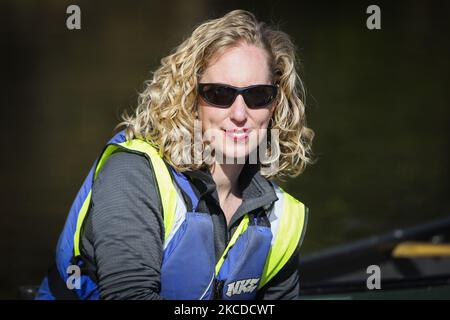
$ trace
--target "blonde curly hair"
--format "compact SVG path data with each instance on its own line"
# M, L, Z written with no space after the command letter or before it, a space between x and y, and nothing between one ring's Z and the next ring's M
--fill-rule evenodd
M273 83L279 86L275 109L271 119L269 129L278 129L279 146L268 145L269 152L274 152L276 156L272 161L279 161L275 169L270 169L270 163L261 163L261 173L267 178L295 177L304 171L306 165L313 162L311 148L314 132L306 126L305 107L301 99L305 97L303 84L297 72L297 61L294 45L286 33L276 30L257 20L252 13L242 10L234 10L220 18L207 21L197 27L190 36L169 55L161 59L161 66L153 73L153 78L145 83L146 87L139 96L137 109L130 115L126 112L122 115L123 121L117 127L124 126L127 140L135 138L144 140L155 146L167 162L179 171L195 170L206 165L205 162L195 163L186 160L198 157L197 152L203 153L209 146L207 142L202 142L201 148L193 148L191 144L180 143L188 137L194 138L194 124L196 120L198 95L197 90L198 80L214 56L230 46L234 46L243 41L263 48L268 54Z

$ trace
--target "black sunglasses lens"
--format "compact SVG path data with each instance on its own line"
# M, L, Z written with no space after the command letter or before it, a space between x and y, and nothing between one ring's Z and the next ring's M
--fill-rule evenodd
M201 92L202 97L208 102L214 105L219 106L227 107L231 105L235 99L236 91L235 89L226 86L216 85L204 85Z
M232 105L238 93L237 89L225 85L213 84L200 84L200 95L210 104L220 107L228 107ZM243 89L241 92L246 103L249 108L262 108L270 104L276 98L277 92L277 88L272 85L259 85Z
M245 102L249 108L259 108L264 107L271 103L276 97L277 91L275 86L267 85L260 85L247 89L244 95Z

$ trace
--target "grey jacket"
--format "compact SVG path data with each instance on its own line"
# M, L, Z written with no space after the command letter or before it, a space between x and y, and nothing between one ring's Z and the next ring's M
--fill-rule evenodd
M126 152L119 152L112 155L105 163L93 185L91 204L81 234L81 254L92 266L96 275L102 299L163 299L160 295L160 276L163 252L164 228L161 203L150 162L144 156ZM233 233L244 215L253 211L267 210L277 198L272 186L259 172L255 166L246 165L239 179L243 200L228 225L219 204L215 184L208 169L187 172L192 188L199 198L198 211L211 214L214 227L214 236L216 261L219 259ZM257 292L257 299L297 299L299 292L299 274L298 270L299 245L292 258L274 278Z

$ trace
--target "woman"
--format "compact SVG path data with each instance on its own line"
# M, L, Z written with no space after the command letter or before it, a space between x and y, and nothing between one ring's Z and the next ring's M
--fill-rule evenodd
M58 244L55 264L41 286L38 298L49 299L296 299L299 291L298 258L306 223L306 208L268 179L299 175L311 160L309 153L314 131L306 127L304 106L299 96L302 91L301 81L296 72L294 47L288 36L261 23L248 11L235 10L221 18L203 23L170 55L166 57L140 97L138 109L131 115L124 114L125 130L117 134L108 144L88 176L73 205Z

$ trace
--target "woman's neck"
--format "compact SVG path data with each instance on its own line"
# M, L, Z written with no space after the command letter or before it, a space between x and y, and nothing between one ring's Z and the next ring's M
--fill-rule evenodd
M238 164L218 164L216 163L211 170L212 177L216 184L220 205L225 216L228 225L230 222L232 217L242 202L242 196L240 192L238 181L239 181L239 176L242 170L244 165Z
M239 198L241 197L238 182L240 174L245 164L221 164L215 163L211 170L211 174L216 184L217 190L218 195L221 202L227 199L231 195Z

